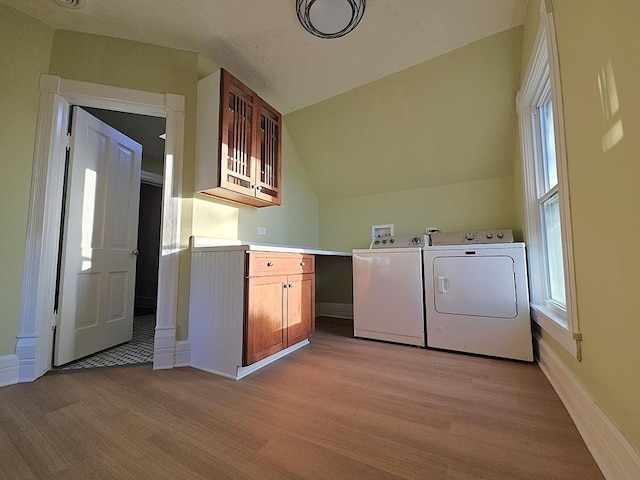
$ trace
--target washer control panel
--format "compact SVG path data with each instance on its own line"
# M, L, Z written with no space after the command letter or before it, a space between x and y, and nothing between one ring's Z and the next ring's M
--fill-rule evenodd
M390 248L424 247L424 246L429 244L427 235L421 234L416 235L399 235L378 237L374 238L370 246L371 249Z
M453 232L439 232L431 235L431 241L432 245L452 245L475 244L510 243L514 242L513 233L511 229L500 229L496 230L483 230L475 231Z

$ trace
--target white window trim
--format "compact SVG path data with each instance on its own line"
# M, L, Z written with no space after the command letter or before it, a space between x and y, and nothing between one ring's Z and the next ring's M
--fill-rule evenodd
M572 240L570 206L562 95L553 16L553 12L548 12L544 0L541 4L540 23L522 87L517 97L517 103L520 127L526 222L526 236L529 252L529 260L531 296L531 313L533 320L555 340L579 360L581 360L581 335L578 322ZM550 80L553 108L558 180L558 190L560 201L566 297L566 316L560 315L558 311L551 306L540 302L544 266L539 262L530 260L543 248L539 210L532 208L532 199L537 198L536 181L536 164L534 158L539 145L533 134L533 111L544 86L543 78L548 75ZM561 324L566 321L566 328Z

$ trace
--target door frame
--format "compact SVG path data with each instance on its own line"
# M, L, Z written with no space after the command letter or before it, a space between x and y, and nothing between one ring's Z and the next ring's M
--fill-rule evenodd
M57 318L54 312L55 289L60 241L61 214L70 105L99 108L137 114L166 118L166 131L162 209L161 248L158 276L159 284L154 345L154 369L165 369L174 367L178 284L179 255L182 249L180 235L181 226L183 150L184 146L185 98L181 95L154 93L64 79L58 76L43 74L40 79L40 100L37 124L23 276L19 331L16 343L16 354L18 358L18 382L34 381L52 368L53 333Z

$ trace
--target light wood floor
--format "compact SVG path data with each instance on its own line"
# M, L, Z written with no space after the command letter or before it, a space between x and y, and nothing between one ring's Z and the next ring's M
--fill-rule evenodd
M343 321L318 321L318 331L312 344L238 382L188 368L152 372L149 366L123 367L46 376L33 383L0 388L0 479L9 479L337 479L485 479L586 480L603 478L556 394L536 365L469 356L350 338Z

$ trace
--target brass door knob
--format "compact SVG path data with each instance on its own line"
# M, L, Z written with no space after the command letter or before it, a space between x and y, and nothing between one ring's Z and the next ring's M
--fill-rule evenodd
M138 256L140 252L139 251L138 249L134 249L131 253L132 256Z

